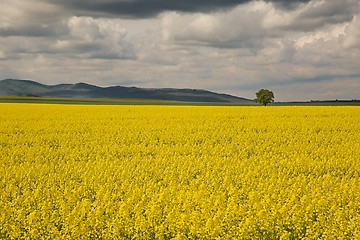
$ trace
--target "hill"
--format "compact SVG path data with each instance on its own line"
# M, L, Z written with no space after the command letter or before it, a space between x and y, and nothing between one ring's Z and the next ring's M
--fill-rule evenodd
M84 83L69 84L47 85L39 83L35 81L28 80L6 79L0 81L0 96L21 96L44 97L71 98L118 98L141 99L166 100L175 101L198 102L254 102L251 100L226 94L222 94L200 89L187 89L165 88L149 88L127 87L121 86L101 87Z

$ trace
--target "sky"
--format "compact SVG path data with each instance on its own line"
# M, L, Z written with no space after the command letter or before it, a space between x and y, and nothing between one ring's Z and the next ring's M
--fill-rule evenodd
M74 83L83 82L105 87L116 85L155 88L189 88L204 89L253 99L259 89L265 88L274 92L276 101L297 101L339 99L360 99L360 0L184 0L180 1L162 0L0 0L0 79L30 79L46 84Z

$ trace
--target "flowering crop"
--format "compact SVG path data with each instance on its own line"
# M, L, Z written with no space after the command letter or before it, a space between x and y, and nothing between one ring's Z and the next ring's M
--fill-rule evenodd
M360 239L360 112L358 107L283 107L133 106L104 106L17 104L0 104L0 238L13 239L89 239L93 238L114 239L301 239Z

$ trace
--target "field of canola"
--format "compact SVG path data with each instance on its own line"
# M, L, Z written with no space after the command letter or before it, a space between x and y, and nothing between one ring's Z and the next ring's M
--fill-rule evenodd
M360 239L360 112L358 107L257 107L161 106L101 106L22 104L0 104L0 239Z

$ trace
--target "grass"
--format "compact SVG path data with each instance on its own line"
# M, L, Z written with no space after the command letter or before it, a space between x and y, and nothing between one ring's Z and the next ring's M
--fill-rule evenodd
M249 102L242 103L220 102L191 102L175 101L165 100L143 99L111 98L61 98L39 97L10 97L6 96L4 97L0 97L0 103L29 103L52 104L70 104L93 105L184 105L207 106L233 106L242 105L247 106L256 105L255 103Z
M165 100L143 99L114 98L62 98L40 97L11 96L10 96L0 96L0 103L28 103L51 104L70 104L93 105L181 105L188 106L186 105L197 106L253 106L260 105L254 102L191 102L175 101ZM320 101L298 102L276 102L269 105L270 106L360 106L360 100L355 100L351 101Z
M280 106L360 106L360 101L358 100L342 100L338 101L317 101L299 102L277 102L273 103L273 105Z

